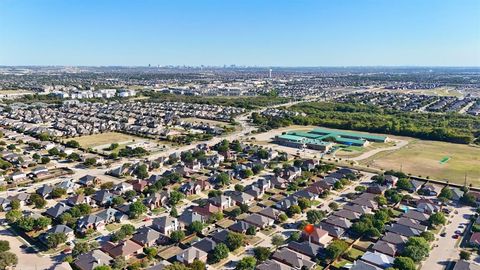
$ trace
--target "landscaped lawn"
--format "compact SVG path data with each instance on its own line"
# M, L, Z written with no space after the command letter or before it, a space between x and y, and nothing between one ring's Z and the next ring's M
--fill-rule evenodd
M121 226L121 224L117 223L111 223L113 224L108 224L106 225L106 229L110 232L114 231L120 228Z
M480 148L473 146L443 142L412 139L409 144L395 151L388 151L379 153L371 157L361 161L361 164L376 168L388 170L390 169L397 170L401 168L403 172L424 177L428 176L434 179L443 180L448 180L455 183L464 183L465 173L468 177L467 180L468 184L480 185L480 170L477 169L480 162ZM450 158L447 162L443 163L439 162L446 157Z
M351 248L347 253L346 256L350 259L355 260L362 256L365 252L364 252L360 250L355 248Z
M346 265L347 264L352 263L354 263L350 261L345 259L340 259L340 260L333 263L332 265L339 269Z

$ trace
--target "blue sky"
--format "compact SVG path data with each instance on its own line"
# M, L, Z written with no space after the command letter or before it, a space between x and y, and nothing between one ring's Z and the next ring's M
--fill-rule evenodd
M258 0L38 0L0 0L0 65L209 65L310 66L371 66L376 65L391 66L480 66L480 0Z

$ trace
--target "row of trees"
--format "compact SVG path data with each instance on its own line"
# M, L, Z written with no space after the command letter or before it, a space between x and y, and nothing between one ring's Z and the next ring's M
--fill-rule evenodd
M312 102L294 105L290 109L307 114L304 116L300 115L286 118L270 117L264 116L254 113L252 115L253 122L259 125L264 129L276 128L286 126L293 124L304 125L316 125L334 128L346 129L398 135L415 137L423 139L435 140L466 144L471 143L479 136L480 121L477 117L457 114L444 114L401 112L402 111L386 110L378 107L355 104L343 104L323 102Z

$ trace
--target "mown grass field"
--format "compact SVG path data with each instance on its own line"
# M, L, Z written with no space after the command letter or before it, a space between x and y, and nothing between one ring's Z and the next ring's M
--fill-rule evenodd
M404 172L423 177L429 176L431 179L445 180L456 183L464 183L465 173L467 174L467 182L480 187L480 147L442 142L432 141L414 140L410 141L408 145L400 149L393 151L389 151L380 153L362 161L360 163L374 168L400 170L401 168ZM450 158L444 163L441 162L446 157Z
M145 139L134 136L129 135L115 132L106 132L108 133L90 135L74 138L74 140L78 141L81 146L85 148L95 147L103 145L108 145L112 143L125 143L130 142L134 140L145 140Z

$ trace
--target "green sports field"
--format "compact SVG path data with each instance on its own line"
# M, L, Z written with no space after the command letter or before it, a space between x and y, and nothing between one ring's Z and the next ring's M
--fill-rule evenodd
M466 173L468 182L480 187L480 147L442 142L415 140L410 141L408 145L398 150L394 151L383 152L361 161L361 164L368 165L373 168L401 170L407 173L442 180L446 180L457 183L463 183Z

